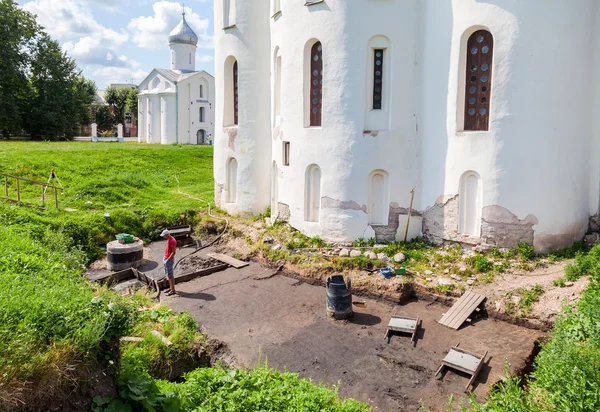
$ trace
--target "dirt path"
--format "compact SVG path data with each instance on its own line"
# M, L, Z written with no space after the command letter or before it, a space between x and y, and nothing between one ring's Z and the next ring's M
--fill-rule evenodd
M540 333L491 319L483 319L456 332L435 323L447 309L443 306L419 301L400 306L366 299L366 308L355 309L356 313L352 322L331 321L325 314L325 290L282 275L275 275L272 269L254 263L241 270L231 269L178 285L181 295L165 300L174 310L187 311L206 329L209 336L225 342L240 364L251 367L267 359L269 366L282 370L286 369L317 381L340 385L340 395L369 402L380 410L417 411L421 401L434 411L443 408L451 394L461 396L468 379L455 373L447 373L442 381L435 380L433 376L447 350L460 340L462 346L476 352L489 351L490 357L475 386L475 393L480 399L485 396L490 386L503 375L505 358L515 367L523 366ZM406 336L394 336L388 346L383 338L389 317L394 312L417 316L423 318L423 326L414 349Z
M581 294L590 282L587 278L582 278L575 282L569 283L564 287L553 286L553 282L564 277L564 267L572 261L566 261L520 274L506 274L497 276L493 283L474 287L473 290L488 297L488 307L500 313L505 313L507 302L519 303L519 291L525 289L531 289L537 285L541 286L544 291L537 302L533 304L531 311L526 317L529 322L540 327L548 328L555 321L556 315L565 303L572 303L580 298Z

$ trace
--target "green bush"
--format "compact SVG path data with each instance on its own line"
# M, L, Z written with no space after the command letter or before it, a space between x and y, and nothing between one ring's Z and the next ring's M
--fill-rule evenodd
M494 267L493 261L488 260L485 256L478 254L470 257L466 259L466 262L474 268L475 272L480 273L486 273L491 271Z
M526 261L530 260L534 257L535 257L534 247L528 243L522 242L520 243L519 243L516 250L517 254L522 261Z
M372 410L368 405L352 400L338 400L336 387L317 385L306 379L299 379L297 374L277 372L266 367L260 367L248 371L242 370L231 370L216 368L208 368L198 369L187 374L183 383L176 383L161 381L157 383L161 394L177 395L180 405L182 411L259 411L304 411L359 412Z

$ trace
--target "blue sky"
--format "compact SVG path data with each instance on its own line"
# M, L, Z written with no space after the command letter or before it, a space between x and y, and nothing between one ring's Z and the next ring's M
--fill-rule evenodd
M167 36L181 19L182 4L176 1L126 0L18 0L19 4L25 9L37 15L37 20L53 38L59 41L63 49L76 61L86 77L95 81L99 88L105 88L111 83L139 83L155 67L170 68L170 59ZM185 3L186 19L200 39L196 55L196 70L205 70L212 74L214 58L213 43L213 0L187 0Z

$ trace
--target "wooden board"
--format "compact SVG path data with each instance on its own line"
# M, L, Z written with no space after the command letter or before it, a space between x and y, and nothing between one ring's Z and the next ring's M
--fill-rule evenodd
M193 272L186 273L179 275L175 275L175 285L183 282L187 282L199 277L206 276L226 269L230 266L227 263L219 265ZM169 288L168 280L166 277L156 282L156 284L160 290Z
M237 269L245 267L249 265L249 263L248 262L244 262L229 256L223 254L217 253L211 253L207 254L207 256L223 262L229 264Z
M486 298L485 296L474 293L470 291L466 291L461 297L438 322L439 323L450 328L458 330L470 315L483 303Z

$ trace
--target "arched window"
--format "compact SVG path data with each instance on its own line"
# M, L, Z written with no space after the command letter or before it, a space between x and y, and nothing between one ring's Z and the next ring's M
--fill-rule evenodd
M306 66L310 67L310 83L308 101L309 99L309 126L321 126L322 124L323 83L323 72L322 49L322 43L318 41L311 47L310 58L310 64Z
M226 171L227 187L227 203L236 203L237 199L237 162L235 158L230 158L227 163Z
M305 179L305 221L318 222L319 220L321 197L321 171L319 167L313 164L307 168Z
M192 56L190 52L189 54L189 64L193 63L192 62Z
M369 223L375 225L388 225L388 215L389 209L388 202L388 176L386 172L378 169L370 174L369 183L369 205L368 209L369 219Z
M366 89L365 114L365 130L374 131L389 129L391 93L391 73L390 69L391 55L391 44L388 38L381 35L377 35L370 39L368 44Z
M200 123L204 123L205 121L205 109L204 107L200 107L199 110L199 121Z
M235 0L223 0L223 27L226 28L234 25L235 23Z
M233 100L234 106L234 124L237 125L238 123L238 64L236 60L233 66L233 90L234 96Z
M223 127L230 127L238 124L238 66L237 61L233 56L229 56L225 61L224 68L224 84L223 121Z
M199 97L202 98L204 97L203 90L203 85L199 85Z
M281 66L282 65L281 56L278 48L275 55L274 66L274 72L275 76L274 83L274 96L275 116L276 123L281 114L281 85L282 87L281 77L282 73Z
M489 130L489 119L492 78L493 54L493 36L486 30L478 30L471 35L467 40L466 53L466 65L464 127L464 131L485 131Z
M154 89L158 87L160 83L160 79L159 78L155 78L152 83L152 88Z
M480 236L481 218L481 180L479 174L473 171L468 171L463 174L460 181L459 202L459 232L462 233L476 236Z

